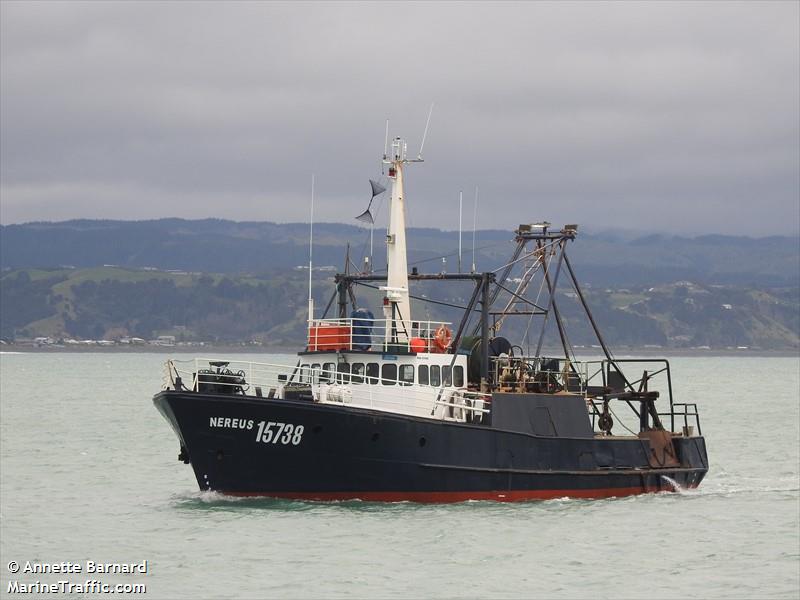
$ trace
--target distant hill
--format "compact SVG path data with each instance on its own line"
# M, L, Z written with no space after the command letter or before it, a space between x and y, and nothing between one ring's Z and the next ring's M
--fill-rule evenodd
M0 337L8 341L40 337L109 340L132 336L148 339L167 334L185 342L259 342L269 346L302 346L305 340L307 272L288 268L258 275L213 274L181 271L171 272L115 267L31 269L5 271L0 278ZM738 348L783 350L800 348L800 298L797 287L753 288L724 285L707 285L681 281L653 286L586 286L589 303L608 342L617 349L628 347L689 348ZM596 344L572 290L559 288L558 301L572 345L587 347ZM469 292L466 286L447 286L446 291L429 283L413 284L414 294L464 306ZM414 301L413 314L423 319L458 321L460 311ZM333 293L331 273L315 273L314 297L321 312ZM512 317L504 325L501 334L524 346L528 318ZM378 311L380 300L374 290L357 288L359 303ZM529 339L535 347L537 330L534 324Z
M65 266L92 268L113 265L123 267L222 273L262 273L308 263L308 225L301 223L239 222L211 219L200 220L162 219L149 221L80 220L0 226L0 267L6 270ZM800 237L755 238L714 235L687 237L660 235L636 236L586 231L582 228L570 252L581 280L599 285L643 285L688 280L708 285L715 284L749 286L800 286ZM369 231L361 227L332 223L315 224L314 264L342 266L347 242L351 243L351 259L358 265L368 253ZM447 270L457 270L457 233L432 229L409 229L409 261L423 271L438 271L443 268L441 256L446 254ZM514 248L512 224L508 231L484 230L476 232L476 260L479 270L490 270L504 263ZM375 266L385 265L384 230L376 227L374 234ZM472 260L471 232L464 234L463 266L467 269Z
M214 220L163 219L137 222L79 220L55 223L32 223L0 227L0 337L7 340L34 337L112 339L128 336L147 338L168 334L187 341L259 341L272 345L303 345L308 271L295 269L308 261L308 225ZM625 346L797 349L800 345L800 237L753 238L711 235L690 238L662 235L634 236L629 234L580 231L569 252L599 322L610 343ZM315 223L314 265L342 268L348 240L352 264L360 265L369 248L369 230L354 225ZM458 233L431 229L409 229L409 262L422 272L457 271ZM506 263L515 247L513 231L484 230L476 233L476 262L479 270L492 270ZM562 290L558 300L574 345L590 345L595 342L568 290ZM469 291L456 286L445 293L420 283L416 293L464 306ZM314 275L317 307L328 303L332 272L320 271ZM457 312L435 305L416 306L413 313L434 319L457 320ZM375 267L385 265L383 228L374 229ZM463 269L467 270L472 261L471 232L464 235ZM526 324L509 323L505 332L512 338L522 336ZM380 301L362 290L363 302L377 310Z

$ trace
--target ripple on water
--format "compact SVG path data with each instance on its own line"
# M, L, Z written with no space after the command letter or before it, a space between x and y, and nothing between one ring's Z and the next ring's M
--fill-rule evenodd
M148 591L154 597L449 597L456 598L599 597L796 597L800 587L798 441L800 422L796 389L800 389L796 359L676 359L671 362L678 401L685 401L687 387L700 405L712 469L700 488L601 500L563 498L517 503L475 501L446 505L349 501L318 502L236 497L197 490L191 470L175 462L176 439L150 402L164 358L157 355L4 355L1 364L0 552L4 560L149 560ZM759 433L752 428L752 397L770 398L759 414ZM738 396L731 398L730 381L737 381ZM38 394L29 393L34 379Z

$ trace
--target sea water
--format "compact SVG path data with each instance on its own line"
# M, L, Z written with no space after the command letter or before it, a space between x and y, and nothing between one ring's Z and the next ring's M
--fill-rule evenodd
M797 357L683 357L671 359L676 401L697 402L709 452L710 472L698 490L603 500L559 500L516 503L470 502L446 505L388 504L357 502L323 503L228 498L198 491L191 469L177 460L178 445L174 434L150 401L160 386L164 355L104 353L0 354L0 594L17 597L8 585L96 581L107 585L142 583L150 598L309 598L389 598L798 598L800 586L800 412L800 363ZM87 563L117 565L146 563L146 573L87 573ZM82 566L81 574L24 573L25 567L68 562ZM102 596L88 587L72 589L72 596ZM236 359L275 361L276 356L240 356Z

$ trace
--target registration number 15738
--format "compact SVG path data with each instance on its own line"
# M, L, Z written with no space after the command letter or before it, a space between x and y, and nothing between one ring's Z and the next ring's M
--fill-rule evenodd
M297 445L301 442L305 426L288 423L268 421L270 422L259 421L255 440L267 444Z

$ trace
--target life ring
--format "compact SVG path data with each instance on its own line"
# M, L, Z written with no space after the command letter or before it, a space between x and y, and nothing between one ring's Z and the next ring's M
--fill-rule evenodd
M436 329L434 336L434 342L437 348L443 353L449 346L452 340L452 332L446 325L442 324Z

